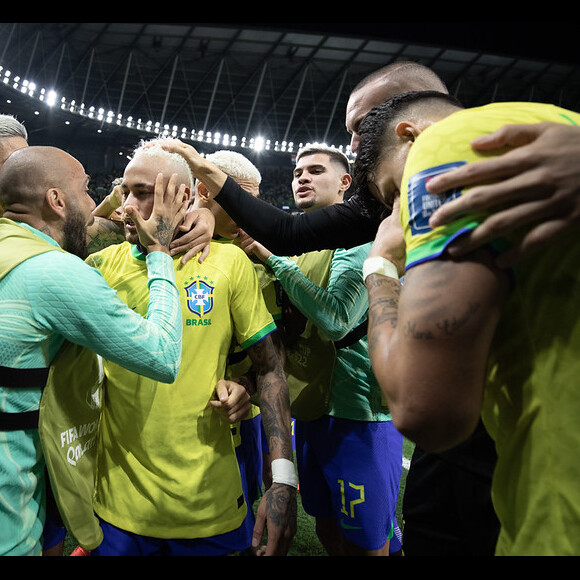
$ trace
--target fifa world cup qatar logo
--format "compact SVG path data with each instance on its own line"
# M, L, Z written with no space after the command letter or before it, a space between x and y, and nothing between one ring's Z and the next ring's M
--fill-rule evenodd
M214 287L201 280L197 280L185 287L185 289L187 296L187 305L189 310L193 313L201 317L205 315L211 311L213 307L213 293Z

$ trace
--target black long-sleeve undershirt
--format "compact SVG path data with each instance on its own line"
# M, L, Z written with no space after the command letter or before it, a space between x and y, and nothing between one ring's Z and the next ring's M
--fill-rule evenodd
M247 192L232 179L228 177L222 189L215 199L235 222L253 238L261 243L274 254L284 256L298 255L306 252L325 249L348 248L363 244L374 239L377 229L383 216L378 208L372 215L368 215L357 200L355 195L342 203L298 215L292 215Z

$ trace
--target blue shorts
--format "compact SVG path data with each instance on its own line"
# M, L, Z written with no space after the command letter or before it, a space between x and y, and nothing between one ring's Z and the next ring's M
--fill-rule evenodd
M261 415L257 415L250 419L244 419L239 424L240 440L240 444L235 447L236 456L238 463L242 482L242 486L247 506L247 514L245 519L243 525L247 530L250 537L252 537L255 520L253 509L254 502L260 497L262 490L262 479L263 469Z
M48 550L57 546L65 540L67 533L67 529L62 524L53 522L53 519L47 516L43 532L43 550Z
M377 550L383 547L387 540L391 538L390 552L397 551L400 547L396 514L402 467L402 448L403 438L391 422L364 422L324 416L312 422L296 421L296 448L301 499L305 510L312 517L331 518L337 521L344 537L356 545L367 550Z
M235 449L242 479L242 485L248 506L250 509L253 504L260 496L262 489L262 471L263 467L262 448L262 437L261 416L257 414L254 418L242 420L239 425L241 443Z
M220 556L237 555L249 548L251 541L251 534L248 538L247 528L243 525L237 529L227 533L207 538L185 539L162 539L144 536L123 530L101 520L100 524L104 535L102 543L95 549L90 552L90 556Z

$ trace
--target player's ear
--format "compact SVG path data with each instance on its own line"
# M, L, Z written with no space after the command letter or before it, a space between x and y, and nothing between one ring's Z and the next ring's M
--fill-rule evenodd
M350 174L346 173L341 176L341 181L342 191L345 191L344 192L348 190L352 183L352 177Z
M421 131L414 123L406 121L402 121L397 124L395 131L398 137L403 140L407 140L413 143Z
M45 204L45 208L52 213L62 218L66 217L65 216L66 204L66 197L64 192L62 189L55 187L50 187L45 193L44 200Z

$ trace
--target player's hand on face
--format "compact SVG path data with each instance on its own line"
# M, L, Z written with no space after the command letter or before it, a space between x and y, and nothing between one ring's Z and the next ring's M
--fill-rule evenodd
M177 175L173 173L165 187L163 174L157 174L154 190L154 202L152 212L148 219L144 219L135 207L125 206L124 210L135 225L139 234L139 239L142 246L146 248L149 252L158 250L169 254L169 246L173 238L176 227L183 221L187 208L188 201L184 184L177 186Z
M400 218L400 199L398 196L393 203L393 209L391 215L383 220L380 225L369 253L369 257L375 256L379 256L383 257L396 265L400 276L404 273L406 254L406 248Z
M170 247L171 255L184 254L181 260L181 264L185 264L196 255L201 252L197 262L202 263L209 254L210 248L210 243L214 233L215 225L215 218L212 212L205 208L199 208L188 211L183 222L178 228L183 234L177 237L171 242Z

